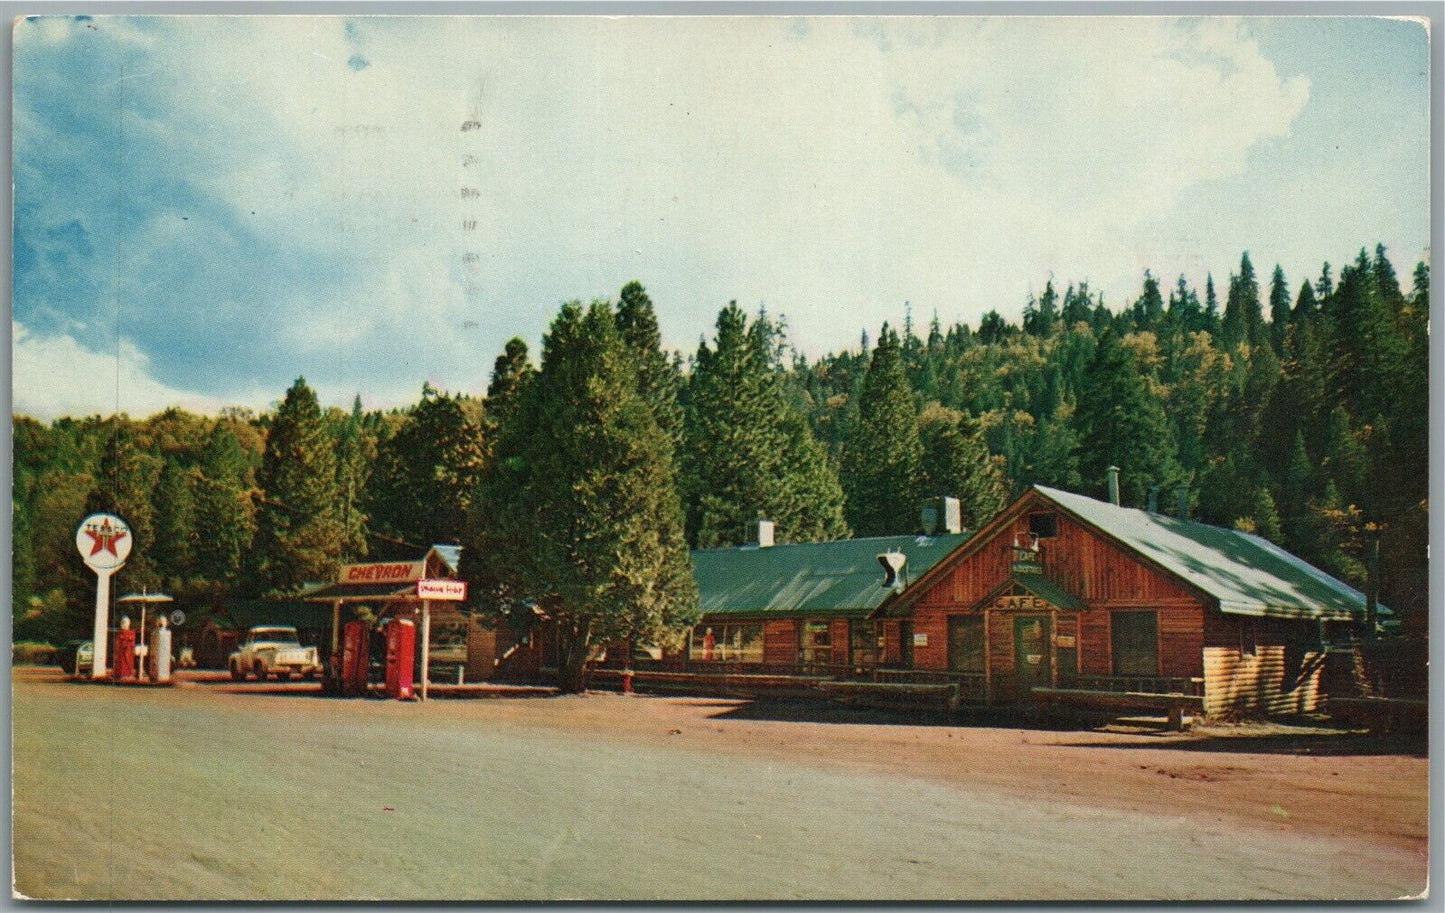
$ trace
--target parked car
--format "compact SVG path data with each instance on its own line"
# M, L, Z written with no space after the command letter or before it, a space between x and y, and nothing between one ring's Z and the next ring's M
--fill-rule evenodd
M62 670L69 675L77 675L88 674L93 667L94 650L92 641L86 640L75 640L68 643L57 651L57 660Z
M257 626L250 629L245 640L237 651L231 654L228 662L231 678L243 681L249 673L259 681L265 681L270 675L282 680L294 674L310 679L322 670L316 647L305 647L300 644L297 629L289 626Z

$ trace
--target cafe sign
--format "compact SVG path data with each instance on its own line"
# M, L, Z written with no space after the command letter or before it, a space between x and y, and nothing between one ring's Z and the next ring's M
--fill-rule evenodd
M1030 594L1008 595L1001 596L994 600L992 607L998 609L1027 610L1048 610L1054 607L1044 598Z

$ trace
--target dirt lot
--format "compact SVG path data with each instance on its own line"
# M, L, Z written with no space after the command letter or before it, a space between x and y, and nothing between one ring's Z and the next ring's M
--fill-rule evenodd
M64 681L57 670L21 669L15 674L13 712L15 887L25 897L97 899L1098 899L1389 898L1420 894L1427 869L1427 761L1418 750L1359 737L1276 727L1231 727L1174 736L1150 730L1019 729L1003 722L916 726L884 713L712 699L593 695L432 701L426 705L322 698L314 686L191 681L170 689L117 688Z

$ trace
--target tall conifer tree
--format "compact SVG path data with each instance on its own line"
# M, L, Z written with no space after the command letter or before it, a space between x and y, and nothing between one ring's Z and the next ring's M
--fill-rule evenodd
M895 535L914 531L918 524L922 450L912 392L902 368L899 338L885 323L875 348L859 400L859 422L845 444L840 477L845 495L848 521L859 536Z
M344 554L347 530L341 516L342 499L337 484L337 461L334 438L327 430L315 393L300 377L287 393L271 424L257 482L264 495L251 551L252 577L261 593L295 593L304 582L331 579Z
M585 309L575 302L564 306L544 342L542 367L504 428L485 488L492 539L514 545L504 554L496 555L498 576L510 582L510 591L536 600L557 626L560 686L567 692L585 688L584 665L595 643L677 636L695 620L697 593L683 534L670 442L640 394L635 360L618 333L615 315L607 302L597 302Z

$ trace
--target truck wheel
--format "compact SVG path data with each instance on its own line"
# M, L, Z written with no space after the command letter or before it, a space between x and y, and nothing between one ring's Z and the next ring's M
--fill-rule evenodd
M243 681L245 677L238 663L232 661L230 664L230 674L232 679L236 681Z
M265 682L267 679L267 673L264 664L257 662L254 667L254 673L255 677L258 682Z
M316 673L315 669L307 669L302 675L302 679L308 682L314 680Z

